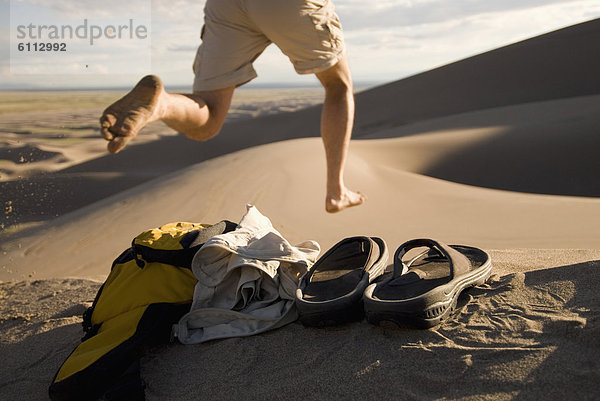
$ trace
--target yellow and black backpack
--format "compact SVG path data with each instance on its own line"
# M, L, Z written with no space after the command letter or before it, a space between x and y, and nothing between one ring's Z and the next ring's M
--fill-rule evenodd
M227 221L223 221L214 225L181 222L168 224L142 233L135 237L130 248L126 250L114 261L109 275L99 290L91 307L84 313L83 320L84 338L58 370L49 389L50 398L54 401L73 400L94 400L102 397L107 400L144 400L144 387L139 374L139 359L145 347L170 340L171 327L190 309L196 280L190 268L195 253L211 237L234 230L237 224Z

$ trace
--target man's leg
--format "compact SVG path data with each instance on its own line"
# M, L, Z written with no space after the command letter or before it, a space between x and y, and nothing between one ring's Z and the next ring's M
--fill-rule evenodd
M325 89L325 99L322 111L321 122L321 134L325 149L327 166L327 183L326 210L331 213L337 212L349 207L362 204L366 199L363 194L351 191L345 187L343 180L343 171L353 127L354 113L354 102L352 80L345 55L336 65L322 72L315 74Z
M161 81L158 77L152 75L142 78L134 88L129 93L106 109L100 119L102 136L109 141L108 150L112 153L116 153L123 149L132 138L147 124L154 121L161 120L170 127L190 138L196 140L206 140L216 135L222 126L231 103L234 87L211 91L201 92L190 95L172 94L165 91Z

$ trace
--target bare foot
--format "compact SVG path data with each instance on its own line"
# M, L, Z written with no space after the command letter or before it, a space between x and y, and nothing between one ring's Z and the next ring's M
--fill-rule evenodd
M331 196L327 196L326 201L326 211L330 213L335 213L345 209L349 207L360 205L366 201L367 197L359 192L354 192L344 188L342 192L341 196L337 197Z
M147 123L159 119L159 97L164 91L161 80L157 76L149 75L141 79L133 89L126 95L108 107L100 118L101 132L104 138L109 142L108 147L108 151L112 153L117 153L124 148L127 144Z

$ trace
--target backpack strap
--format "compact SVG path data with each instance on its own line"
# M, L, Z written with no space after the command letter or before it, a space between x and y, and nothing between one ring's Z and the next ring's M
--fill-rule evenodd
M224 220L216 224L201 229L193 230L183 235L179 242L183 249L170 250L164 249L157 249L137 243L135 237L132 243L132 249L137 265L143 269L146 263L161 263L173 265L182 268L191 268L191 263L196 253L204 244L207 241L214 236L226 233L235 230L238 224Z

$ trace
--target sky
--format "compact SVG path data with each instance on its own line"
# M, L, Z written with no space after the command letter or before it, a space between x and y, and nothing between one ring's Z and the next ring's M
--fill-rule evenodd
M193 80L192 63L199 43L205 1L198 0L24 0L0 0L0 89L35 89L131 87L143 74L154 73L161 77L167 87L190 87ZM369 85L390 82L499 47L561 28L600 17L600 0L334 0L335 7L342 23L350 66L355 82ZM260 77L251 83L255 86L281 84L292 86L309 86L317 83L314 75L296 75L289 60L272 44L253 64ZM54 46L64 46L64 51L34 51L31 47L49 42ZM69 28L57 34L62 36L49 39L51 26ZM69 31L77 28L81 38L68 37ZM49 27L41 31L42 39L37 36L42 25Z

